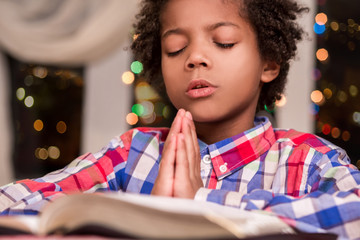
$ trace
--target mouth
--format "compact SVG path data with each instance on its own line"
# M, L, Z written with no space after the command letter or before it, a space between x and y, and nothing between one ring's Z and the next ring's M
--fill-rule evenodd
M189 97L194 98L198 98L207 97L213 94L215 91L217 87L205 80L199 79L201 80L192 80L189 84L186 93Z

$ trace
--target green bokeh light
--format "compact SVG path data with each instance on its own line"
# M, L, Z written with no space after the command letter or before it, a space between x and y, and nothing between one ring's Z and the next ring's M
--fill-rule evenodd
M142 63L138 61L134 61L133 63L132 61L131 67L131 71L136 74L138 74L142 72L143 71L143 67Z
M132 112L136 114L136 115L140 117L141 116L143 115L145 110L143 106L144 105L138 104L134 104L132 107Z

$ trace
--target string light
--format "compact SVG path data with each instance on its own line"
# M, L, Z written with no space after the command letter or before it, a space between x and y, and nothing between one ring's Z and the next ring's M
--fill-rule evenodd
M311 94L312 106L311 110L316 120L316 132L326 136L322 136L347 150L354 164L354 159L359 159L359 153L356 149L357 143L360 139L357 134L360 124L360 112L357 105L360 99L357 69L358 65L355 61L360 49L360 24L356 20L351 18L341 21L331 19L331 15L321 11L330 8L327 6L332 4L326 0L318 0L317 5L326 7L319 7L320 12L316 15L313 30L318 36L318 48L316 52L317 66L314 70L313 75L313 79L317 81L317 88L320 90L314 90ZM340 59L345 63L340 62L331 61L340 55ZM360 169L360 159L357 163ZM342 115L334 117L332 114ZM333 69L338 67L338 70ZM348 119L352 120L349 123Z

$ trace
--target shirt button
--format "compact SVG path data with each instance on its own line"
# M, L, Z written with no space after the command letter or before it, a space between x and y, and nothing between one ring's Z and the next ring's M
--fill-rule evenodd
M211 162L211 160L210 155L205 155L202 159L202 161L206 164L210 164Z
M224 165L221 165L220 168L219 168L222 173L225 173L227 171L227 167L224 163Z

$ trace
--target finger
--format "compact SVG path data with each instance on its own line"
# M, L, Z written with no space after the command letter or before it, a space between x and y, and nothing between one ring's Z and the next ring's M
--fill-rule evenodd
M186 116L190 121L189 120L191 133L193 139L194 145L194 147L197 153L200 155L200 151L198 142L198 138L197 137L195 125L191 114L192 113L188 112L187 111Z
M172 135L168 140L168 144L165 148L165 145L162 154L161 163L160 161L159 175L173 178L175 165L176 149L176 135Z
M189 162L189 176L192 177L194 176L194 167L196 158L195 151L192 133L191 132L190 121L188 117L186 117L183 119L182 126L182 132L184 135L184 142L185 144L187 161ZM186 116L187 116L189 112L186 112Z
M169 133L170 135L172 134L176 134L180 132L181 130L181 126L182 120L185 115L185 110L183 109L179 109L175 117L170 129Z
M184 182L182 180L190 178L189 177L189 163L187 159L186 147L185 145L184 134L180 132L177 136L176 143L176 152L175 177L175 181L182 182Z
M175 158L176 140L176 136L173 136L168 139L168 144L166 150L164 147L162 158L159 166L159 170L158 175L154 184L151 194L157 195L168 196L173 196L174 190L174 184Z
M167 141L171 136L175 135L181 131L181 126L182 120L185 114L185 110L183 109L179 109L174 119L169 132L166 140L164 145L164 149L166 146L168 141Z

